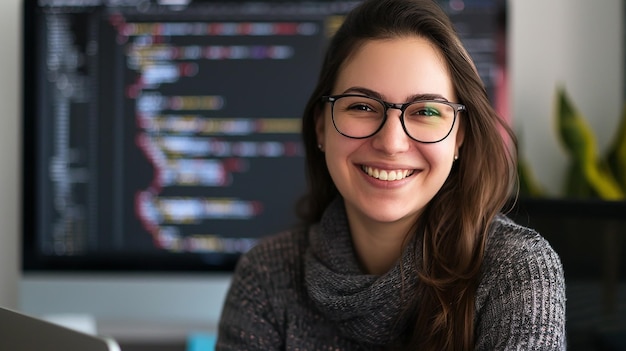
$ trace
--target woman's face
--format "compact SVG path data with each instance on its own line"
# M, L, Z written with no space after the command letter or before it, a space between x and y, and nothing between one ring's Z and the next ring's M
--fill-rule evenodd
M330 174L337 188L344 198L351 225L356 221L362 226L377 223L400 222L410 226L415 221L424 207L441 188L449 174L463 137L458 116L452 131L448 137L438 143L426 144L411 139L402 128L399 109L387 109L388 118L381 130L373 136L363 139L352 139L338 133L333 125L331 114L331 104L327 102L323 115L317 121L316 129L318 142L322 145ZM416 37L403 37L389 40L371 40L362 45L344 64L340 70L332 95L352 93L374 96L391 103L406 103L425 96L457 103L450 76L441 54L427 39ZM396 173L395 180L383 180L380 173Z

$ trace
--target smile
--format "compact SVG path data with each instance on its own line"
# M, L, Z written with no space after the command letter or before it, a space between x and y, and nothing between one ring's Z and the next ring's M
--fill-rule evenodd
M414 170L382 170L374 168L367 166L361 166L361 168L365 173L374 178L385 181L394 181L401 180L412 175L414 172Z

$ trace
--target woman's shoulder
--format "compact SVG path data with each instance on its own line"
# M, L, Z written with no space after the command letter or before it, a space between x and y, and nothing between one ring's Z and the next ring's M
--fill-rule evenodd
M260 238L257 242L251 249L249 252L252 254L273 253L276 251L283 251L296 249L306 245L308 228L303 225L298 225L288 229L266 236Z
M280 270L297 265L303 256L308 244L308 231L306 226L296 226L295 227L267 236L260 238L254 246L248 251L242 255L238 262L238 266L246 265L255 267L259 269L267 271Z
M550 244L540 233L533 229L519 224L515 222L511 219L501 214L494 219L487 243L487 247L486 252L489 256L493 255L506 257L509 256L519 256L524 257L528 255L539 255L558 256Z
M504 216L498 216L493 222L487 243L480 282L476 295L477 332L479 336L477 349L483 350L526 349L530 350L545 349L555 350L563 349L565 334L565 282L562 265L558 255L547 240L535 230L518 224Z
M495 276L515 277L519 279L534 279L538 277L551 277L550 279L563 280L563 270L559 255L542 235L534 229L520 225L504 215L498 215L494 221L487 242L483 264L483 271L486 276L497 279Z
M565 284L563 268L558 255L547 240L535 230L518 224L504 216L499 216L494 220L487 242L480 281L476 295L477 328L479 337L477 349L489 350L498 349L519 349L520 345L526 345L523 349L539 349L538 345L532 347L531 342L542 342L542 349L561 349L564 344L565 300Z

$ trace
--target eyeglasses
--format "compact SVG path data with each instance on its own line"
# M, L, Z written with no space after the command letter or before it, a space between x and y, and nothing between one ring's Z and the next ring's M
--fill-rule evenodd
M332 118L335 129L341 134L349 138L360 139L371 137L381 130L387 119L387 110L396 108L402 112L400 118L403 129L410 138L422 143L436 143L445 139L452 131L458 111L466 110L464 105L445 101L431 100L414 101L401 104L390 103L377 98L355 94L341 94L343 95L322 96L323 102L331 102Z

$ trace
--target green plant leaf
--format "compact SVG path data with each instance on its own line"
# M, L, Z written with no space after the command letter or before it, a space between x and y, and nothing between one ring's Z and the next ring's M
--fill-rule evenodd
M560 87L557 92L557 122L560 139L572 158L572 164L570 172L580 172L580 174L569 174L572 179L567 182L569 187L582 181L587 182L589 186L598 197L608 200L617 200L625 198L624 192L606 164L599 158L595 139L592 130L570 100L564 88ZM573 192L570 196L580 196L581 193L568 189Z
M622 189L626 194L626 105L624 105L621 118L620 124L614 139L607 152L606 162L610 170L614 175Z

